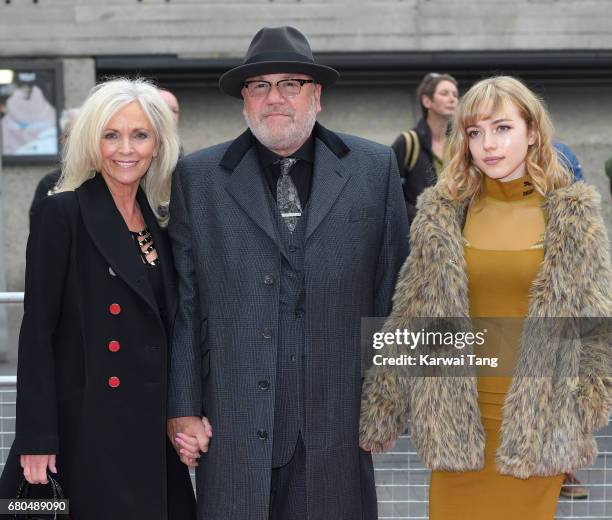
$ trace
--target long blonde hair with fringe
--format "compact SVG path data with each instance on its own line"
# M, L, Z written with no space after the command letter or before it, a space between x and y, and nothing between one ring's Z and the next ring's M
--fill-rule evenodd
M533 132L536 137L535 143L529 146L525 160L526 172L530 177L536 190L543 196L555 189L571 184L571 174L560 161L552 143L553 128L550 118L542 100L518 79L507 76L498 76L479 81L463 96L455 113L445 155L445 166L440 175L440 182L446 186L453 199L458 200L473 199L481 195L485 174L473 163L469 147L469 140L466 129L474 125L480 120L489 118L508 103L513 103L526 123L528 130Z
M155 86L147 80L118 78L99 84L93 88L81 108L79 115L73 125L64 150L62 173L55 190L56 192L73 191L89 179L93 178L100 169L102 161L100 151L100 145L103 133L110 119L119 111L132 102L138 102L151 124L159 149L148 170L141 180L141 185L156 217L162 226L166 225L169 218L167 210L170 196L171 177L178 159L180 147L177 129L170 110Z

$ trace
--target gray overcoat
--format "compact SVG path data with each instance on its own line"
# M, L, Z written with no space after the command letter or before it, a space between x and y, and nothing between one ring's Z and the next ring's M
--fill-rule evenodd
M270 490L277 354L278 350L279 280L282 250L252 135L248 131L236 139L189 155L180 161L173 180L169 230L178 273L179 299L172 344L169 401L170 417L207 415L214 430L209 452L202 456L197 472L198 520L267 520ZM305 302L304 396L306 425L301 433L306 448L308 520L356 520L376 518L371 458L357 447L361 389L360 322L362 317L388 315L397 273L408 253L407 218L395 157L390 148L356 137L334 134L317 124L315 131L315 159L306 227L304 272Z

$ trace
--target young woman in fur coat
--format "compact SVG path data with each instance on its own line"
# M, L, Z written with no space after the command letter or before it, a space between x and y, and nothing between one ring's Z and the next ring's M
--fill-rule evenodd
M502 354L506 377L486 377L475 366L462 378L441 367L428 367L425 378L393 366L373 366L366 375L362 397L360 444L366 450L384 451L392 445L411 419L412 442L425 465L433 470L430 487L430 519L552 519L564 473L592 464L598 452L592 433L607 423L612 401L612 341L605 319L612 316L610 251L596 190L582 182L573 184L551 145L552 126L543 104L525 85L512 77L495 77L479 82L464 96L456 113L448 151L449 161L438 183L419 198L419 210L411 229L411 251L398 279L392 312L383 330L411 329L415 318L514 318L521 326L513 336L510 326L486 341L483 352L496 348ZM387 358L408 353L402 344L385 346ZM417 353L433 352L432 347L418 345ZM444 351L449 357L455 349L453 344ZM561 325L564 334L549 333ZM464 356L474 352L468 347L461 351ZM568 319L591 317L573 323Z

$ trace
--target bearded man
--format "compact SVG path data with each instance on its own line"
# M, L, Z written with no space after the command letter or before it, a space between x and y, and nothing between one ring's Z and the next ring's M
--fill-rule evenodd
M179 305L174 327L171 359L168 432L184 463L197 467L198 520L371 520L378 517L371 456L357 446L361 387L360 318L388 315L397 273L407 254L407 220L395 157L390 148L356 137L333 133L317 123L322 91L338 80L337 70L315 63L306 37L293 27L261 29L253 38L243 64L225 73L219 81L222 92L243 100L243 112L249 129L233 141L202 150L180 160L173 182L169 227L178 275Z

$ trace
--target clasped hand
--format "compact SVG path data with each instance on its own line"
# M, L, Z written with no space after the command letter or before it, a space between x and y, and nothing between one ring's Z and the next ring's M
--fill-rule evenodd
M188 416L169 419L167 423L167 433L181 461L190 468L194 468L198 466L198 460L202 452L207 453L210 440L213 434L211 425L206 417Z

